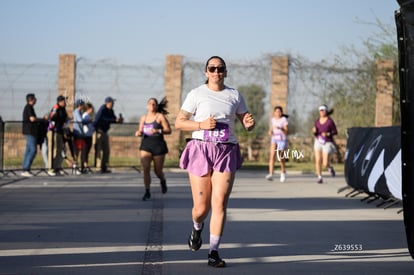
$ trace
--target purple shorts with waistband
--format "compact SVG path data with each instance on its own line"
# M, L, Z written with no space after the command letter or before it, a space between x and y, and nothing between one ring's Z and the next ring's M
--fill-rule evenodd
M281 150L285 150L286 149L288 144L287 140L279 140L273 137L271 139L271 143L273 143L277 145L277 149Z
M190 140L187 144L180 158L180 167L187 170L190 173L200 177L206 175L212 171L221 172L234 172L242 166L242 160L239 144L221 143L207 142L199 140Z

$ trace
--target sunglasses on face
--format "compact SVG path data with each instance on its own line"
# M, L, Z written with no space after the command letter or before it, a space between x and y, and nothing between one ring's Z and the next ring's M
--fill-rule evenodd
M222 66L217 67L211 66L212 67L208 67L207 69L210 73L214 73L216 70L217 68L217 72L220 73L224 73L226 71L226 67Z

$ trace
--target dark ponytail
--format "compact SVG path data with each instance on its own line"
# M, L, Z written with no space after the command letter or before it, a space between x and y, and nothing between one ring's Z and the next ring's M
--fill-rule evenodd
M290 116L286 114L284 114L282 106L275 106L274 109L275 112L278 108L281 112L283 114L281 116L286 118L286 119Z
M155 98L151 98L148 100L154 100L157 106L157 110L156 111L165 115L170 113L166 110L167 106L168 100L167 102L166 97L162 98L162 99L158 104L158 100Z

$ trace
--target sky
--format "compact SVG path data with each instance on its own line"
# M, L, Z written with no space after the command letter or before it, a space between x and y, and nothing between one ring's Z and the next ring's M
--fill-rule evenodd
M342 46L347 45L361 46L361 40L373 34L375 27L364 22L372 23L378 20L386 24L394 25L394 11L399 8L397 0L226 0L153 0L149 1L133 0L72 0L68 1L44 0L0 0L0 63L26 63L57 64L59 54L72 53L79 57L95 60L111 59L120 64L146 64L151 65L164 62L167 54L178 54L193 59L203 61L213 55L221 55L227 60L250 60L274 53L286 53L303 56L311 60L318 61L339 53Z

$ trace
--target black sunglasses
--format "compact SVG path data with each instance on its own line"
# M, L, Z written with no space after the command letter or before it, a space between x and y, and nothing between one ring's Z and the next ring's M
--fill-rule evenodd
M208 67L207 69L210 73L214 73L216 70L217 68L217 72L220 73L224 73L226 71L226 67L225 66L221 66L217 67L211 66L213 67Z

